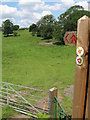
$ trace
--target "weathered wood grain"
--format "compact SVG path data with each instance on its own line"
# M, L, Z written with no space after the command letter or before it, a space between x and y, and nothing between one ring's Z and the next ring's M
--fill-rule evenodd
M89 41L88 37L89 33L88 26L89 18L86 16L84 16L78 20L77 36L77 48L80 47L82 47L84 50L84 55L82 56L83 60L83 65L79 66L76 64L75 69L76 70L75 74L75 78L74 91L73 107L72 114L72 118L83 118L84 105L85 99L86 84L87 78L87 72L88 60L88 56L85 56L85 55L88 51L88 45Z

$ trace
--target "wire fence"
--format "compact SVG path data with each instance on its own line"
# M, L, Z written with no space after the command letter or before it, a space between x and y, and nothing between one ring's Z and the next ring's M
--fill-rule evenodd
M2 82L2 85L0 87L0 105L6 105L12 108L17 111L26 115L27 115L37 118L37 114L41 112L44 113L48 114L49 108L48 106L49 96L48 97L49 94L43 90L38 89L34 88L32 88L25 86L18 85L5 82Z

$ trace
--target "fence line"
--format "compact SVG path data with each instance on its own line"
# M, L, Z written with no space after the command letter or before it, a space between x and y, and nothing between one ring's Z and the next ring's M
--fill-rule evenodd
M1 88L0 91L0 106L2 105L6 105L12 108L17 111L26 115L30 115L32 118L32 116L36 118L37 118L37 113L43 112L41 113L47 113L47 115L49 110L47 105L46 107L46 103L48 106L48 100L47 96L46 98L44 97L48 94L47 93L46 91L34 88L30 88L25 86L16 85L15 83L15 85L10 83L4 82L3 81L1 86L0 87Z
M36 89L37 88L32 88L25 86L13 84L12 83L2 82L2 83L7 85L7 84L11 86L15 86L21 88L25 88L31 90L37 91L40 92L44 92L44 90Z

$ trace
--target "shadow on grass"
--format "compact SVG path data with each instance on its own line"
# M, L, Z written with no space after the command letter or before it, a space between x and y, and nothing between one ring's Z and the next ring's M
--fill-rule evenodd
M65 45L61 42L54 42L53 45L63 45L61 46Z
M15 36L12 34L8 34L10 35L4 35L4 37L13 37L11 36L15 37L20 36L20 34L18 34Z

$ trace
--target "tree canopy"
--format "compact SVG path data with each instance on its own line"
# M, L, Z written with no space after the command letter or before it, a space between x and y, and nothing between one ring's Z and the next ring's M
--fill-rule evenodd
M19 29L19 25L13 25L13 30L18 30Z
M74 5L76 6L73 6L66 11L66 12L62 14L58 17L59 23L66 33L66 31L76 31L77 27L77 23L78 19L85 15L89 16L90 18L90 12L89 11L85 11L83 7L78 5Z
M54 28L54 36L53 37L58 40L62 42L63 43L64 43L63 38L66 31L76 31L77 29L77 24L78 18L79 20L82 16L87 15L89 18L90 16L90 12L85 10L84 9L82 6L76 5L74 6L73 6L66 11L65 13L61 14L58 18L58 20Z
M34 36L37 30L37 25L36 24L32 24L31 26L30 24L29 31L30 33L31 31L33 36Z
M49 39L52 38L53 34L53 29L55 21L56 21L53 15L47 15L43 17L37 22L37 28L38 26L37 32L37 36L41 36L45 39Z
M2 25L3 29L3 31L4 35L8 36L8 35L13 33L13 23L8 19L4 21Z
M53 25L54 24L56 20L53 15L47 15L43 17L37 22L37 26L39 27L43 25L49 25L47 24Z
M90 11L83 10L85 9L82 6L76 5L74 6L73 6L66 10L66 12L62 13L58 18L58 20L55 19L53 15L47 15L43 17L38 21L36 25L31 24L33 25L30 28L30 30L36 26L37 26L37 35L38 37L42 36L44 39L48 39L53 38L57 40L62 44L64 44L64 40L63 40L65 32L68 31L76 31L77 29L77 24L78 18L79 20L82 16L87 15L89 18L90 16Z

